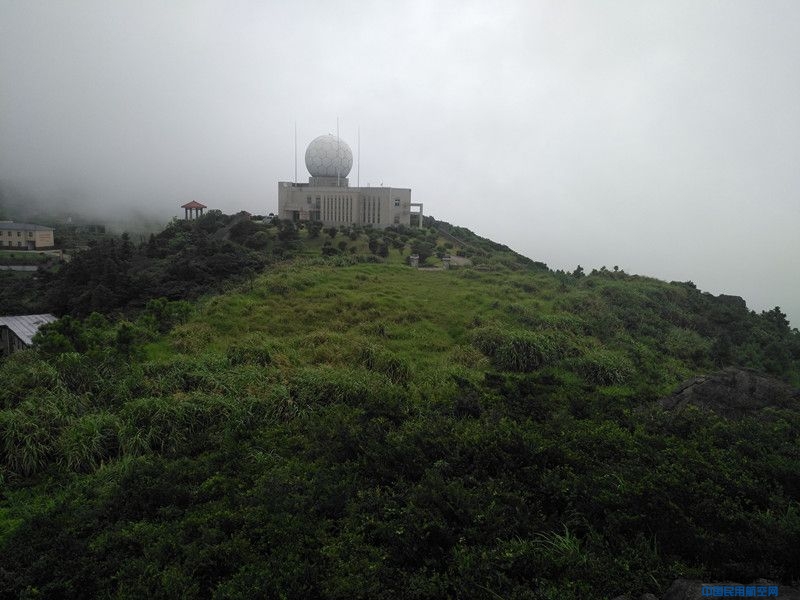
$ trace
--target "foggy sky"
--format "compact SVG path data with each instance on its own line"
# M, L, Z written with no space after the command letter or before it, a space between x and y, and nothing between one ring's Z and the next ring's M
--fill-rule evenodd
M557 269L614 267L667 280L694 281L702 290L740 295L757 311L780 305L797 327L800 321L800 3L774 1L454 2L102 1L46 2L0 0L0 177L57 193L67 189L104 215L136 207L168 217L179 213L179 205L194 199L229 213L242 209L261 214L277 211L277 181L294 179L294 122L298 130L299 180L309 177L302 162L306 144L316 136L337 131L357 153L357 130L361 132L361 183L412 188L412 201L424 203L426 214L466 227Z

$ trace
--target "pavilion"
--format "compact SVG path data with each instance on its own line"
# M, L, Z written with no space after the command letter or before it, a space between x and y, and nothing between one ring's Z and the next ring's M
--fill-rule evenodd
M185 220L195 219L203 215L203 210L208 207L194 200L190 202L181 206L185 211Z

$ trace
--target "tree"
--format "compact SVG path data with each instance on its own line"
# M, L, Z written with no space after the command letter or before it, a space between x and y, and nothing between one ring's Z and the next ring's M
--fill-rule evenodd
M298 239L299 235L297 230L292 221L288 220L282 220L280 228L278 235L278 239L282 241L289 241Z
M715 339L711 347L710 353L710 357L715 364L720 367L732 364L734 360L733 345L730 336L724 332Z
M268 233L264 231L258 231L252 235L246 240L245 245L248 247L258 250L262 250L268 247L270 242L270 237Z
M769 311L762 311L761 316L772 328L778 332L785 333L789 333L789 322L784 313L780 309L777 305L775 308Z
M133 325L128 322L122 322L118 327L115 338L115 350L122 356L130 358L134 354L135 346L135 333Z
M323 223L319 221L312 221L307 224L308 237L312 239L318 238L323 227Z

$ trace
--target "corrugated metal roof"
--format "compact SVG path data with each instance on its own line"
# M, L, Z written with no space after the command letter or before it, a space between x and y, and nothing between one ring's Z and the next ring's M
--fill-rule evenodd
M36 315L24 315L18 316L0 317L0 326L6 325L12 331L27 345L31 345L33 336L36 334L40 326L58 320L53 314L38 314Z
M22 230L26 231L30 230L37 231L41 231L45 230L49 231L53 231L53 228L39 225L35 224L25 223L19 223L11 221L0 221L0 230Z

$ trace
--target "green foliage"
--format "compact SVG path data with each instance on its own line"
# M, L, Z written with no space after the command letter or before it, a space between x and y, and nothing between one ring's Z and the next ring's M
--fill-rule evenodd
M146 304L144 314L145 317L151 317L155 326L159 332L163 333L169 330L175 326L186 322L192 313L192 307L190 303L184 300L171 301L164 297L149 300Z
M517 372L529 372L546 365L553 363L565 355L569 346L565 337L552 333L547 333L520 331L505 331L495 327L484 327L476 330L473 334L472 341L475 346L491 358L498 369Z
M711 346L711 342L704 338L694 331L683 328L672 328L667 334L664 345L667 352L679 358L689 360L698 365L704 364L708 359Z
M12 474L29 476L43 470L49 463L55 451L55 445L58 431L68 419L66 412L56 399L44 396L39 398L27 400L15 409L0 412L0 463Z
M233 366L248 364L263 366L269 365L272 361L272 356L270 346L261 336L254 335L234 343L228 347L226 354L229 363Z
M367 344L362 347L359 353L360 362L368 369L383 374L395 383L407 383L411 377L412 370L407 361L390 351L371 344Z
M797 382L800 341L777 310L756 316L735 300L706 296L688 284L669 284L605 269L584 277L552 272L470 232L427 219L425 229L372 231L375 251L399 242L459 247L484 267L453 272L408 270L394 251L384 260L364 254L319 257L323 241L285 221L257 230L216 213L194 224L177 223L142 247L115 247L119 263L158 265L205 270L227 232L247 245L254 235L292 232L273 246L293 253L306 244L308 257L289 260L221 295L183 304L170 294L138 295L125 319L94 314L43 328L35 347L0 363L0 596L16 597L508 598L605 598L661 591L677 575L709 580L771 578L786 582L800 577L796 549L800 540L800 463L797 458L800 417L796 409L773 407L736 421L694 407L664 412L655 401L683 379L722 364L740 363ZM117 306L125 306L125 277L115 283L102 279ZM183 252L202 259L191 268L171 261ZM353 245L363 249L368 240L359 233Z
M61 433L57 442L60 458L68 469L85 472L95 471L105 461L111 459L119 453L119 420L112 414L102 412L82 416L69 424Z
M597 385L615 385L627 382L635 373L632 362L624 355L618 352L602 349L592 349L582 356L574 360L574 369L584 377L587 382Z
M312 239L318 238L323 228L323 223L319 221L311 221L306 226L308 233L309 238Z
M188 300L221 288L221 283L231 278L240 278L247 269L260 269L265 263L264 257L249 248L267 249L268 245L257 226L247 219L231 225L231 218L214 210L194 221L174 221L161 232L152 236L146 244L136 247L127 238L104 238L91 243L88 249L77 254L56 272L40 279L35 283L46 311L80 317L96 312L105 314L141 309L149 300L162 297L171 300Z
M3 408L12 408L17 406L26 395L40 393L55 386L58 381L58 371L51 365L34 352L18 352L10 356L0 364L0 403Z

